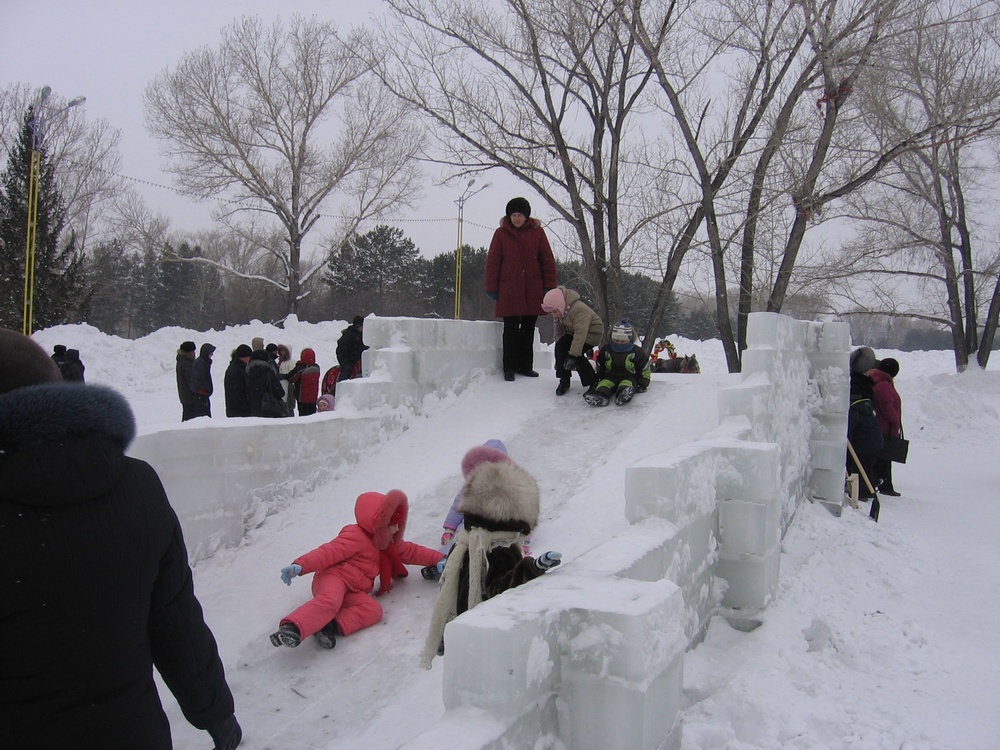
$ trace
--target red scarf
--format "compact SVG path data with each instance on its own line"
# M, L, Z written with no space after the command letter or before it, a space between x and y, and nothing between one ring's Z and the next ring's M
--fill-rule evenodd
M399 555L398 551L392 542L386 549L380 551L380 587L376 595L379 596L389 592L392 587L392 582L394 577L408 577L408 572Z

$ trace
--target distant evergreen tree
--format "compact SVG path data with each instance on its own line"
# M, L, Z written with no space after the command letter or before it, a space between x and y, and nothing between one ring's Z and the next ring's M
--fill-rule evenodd
M119 241L98 244L86 262L86 275L91 303L90 313L87 322L106 333L128 338L132 332L135 309L135 296L139 291L140 282L139 273L140 262L136 256L128 253Z
M421 259L419 281L426 307L426 314L448 319L454 318L455 286L455 251L440 254L429 260ZM485 296L484 288L487 248L474 248L465 244L462 255L462 295L460 317L465 320L490 320L494 318L494 303Z
M82 260L76 249L75 236L60 246L60 236L64 226L65 214L60 196L55 184L53 169L42 148L38 198L35 251L33 329L39 329L59 324L80 322L86 316L88 299L84 292L84 272ZM0 325L17 330L22 327L29 182L31 165L33 109L28 108L17 141L8 153L5 171L0 176Z
M655 339L677 330L681 317L675 294L670 294L663 320L656 331L645 331L661 282L640 273L622 272L622 298L621 303L622 317L627 317L640 334ZM594 298L580 261L564 261L558 263L558 277L561 285L576 290L589 304ZM618 321L605 321L606 324L613 324Z
M224 319L224 303L223 284L219 270L212 266L184 261L202 256L201 248L183 243L174 251L170 246L158 257L155 290L155 316L158 327L171 326L208 330L219 325Z
M349 320L355 315L364 312L374 312L379 315L422 315L419 276L419 253L413 241L405 237L402 230L385 225L380 225L364 235L355 234L329 255L328 266L323 278L333 294L333 316Z

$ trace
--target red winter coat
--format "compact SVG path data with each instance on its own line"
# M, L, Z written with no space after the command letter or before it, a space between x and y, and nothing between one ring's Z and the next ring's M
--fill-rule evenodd
M545 233L537 219L529 218L520 230L516 229L508 218L504 217L494 234L487 258L485 276L485 292L498 294L495 315L501 317L544 315L541 304L545 290L555 288L557 284L556 263Z
M357 498L355 509L357 524L345 526L333 540L296 559L294 563L302 566L302 575L315 571L317 577L334 575L343 580L349 590L364 593L372 592L375 578L382 575L383 566L387 564L383 552L392 546L403 564L426 566L435 564L443 557L439 551L402 540L409 506L406 497L401 490L391 490L384 495L376 492L364 493ZM392 577L405 577L408 571L400 565L393 565L380 582L379 594L390 590ZM392 524L400 525L394 535L388 528Z
M288 376L289 382L296 386L295 391L298 403L303 404L315 404L319 398L320 369L316 362L314 350L310 348L304 348L301 353L299 360Z
M868 374L874 383L874 397L876 414L882 436L888 438L899 438L901 434L901 400L894 386L893 376L878 369L872 369Z

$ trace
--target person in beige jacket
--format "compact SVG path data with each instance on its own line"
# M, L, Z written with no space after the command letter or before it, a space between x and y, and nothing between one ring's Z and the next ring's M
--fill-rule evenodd
M583 385L589 394L597 384L597 376L586 354L601 343L604 333L604 322L581 298L580 293L560 285L544 295L542 309L554 317L555 339L554 351L556 375L559 381L556 391L557 396L564 395L569 389L572 371L576 370Z

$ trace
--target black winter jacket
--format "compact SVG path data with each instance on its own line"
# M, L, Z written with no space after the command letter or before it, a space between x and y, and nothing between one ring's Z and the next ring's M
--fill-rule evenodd
M30 750L61 748L113 750L166 750L171 747L169 725L158 698L152 672L154 665L176 697L188 721L200 729L219 727L233 715L234 705L215 642L196 599L181 529L155 471L146 463L123 455L135 432L134 418L125 400L112 390L97 386L48 384L21 388L0 395L0 637L5 646L0 652L0 737L3 747Z
M251 411L247 380L247 365L239 358L233 356L224 375L224 386L227 417L251 417Z

